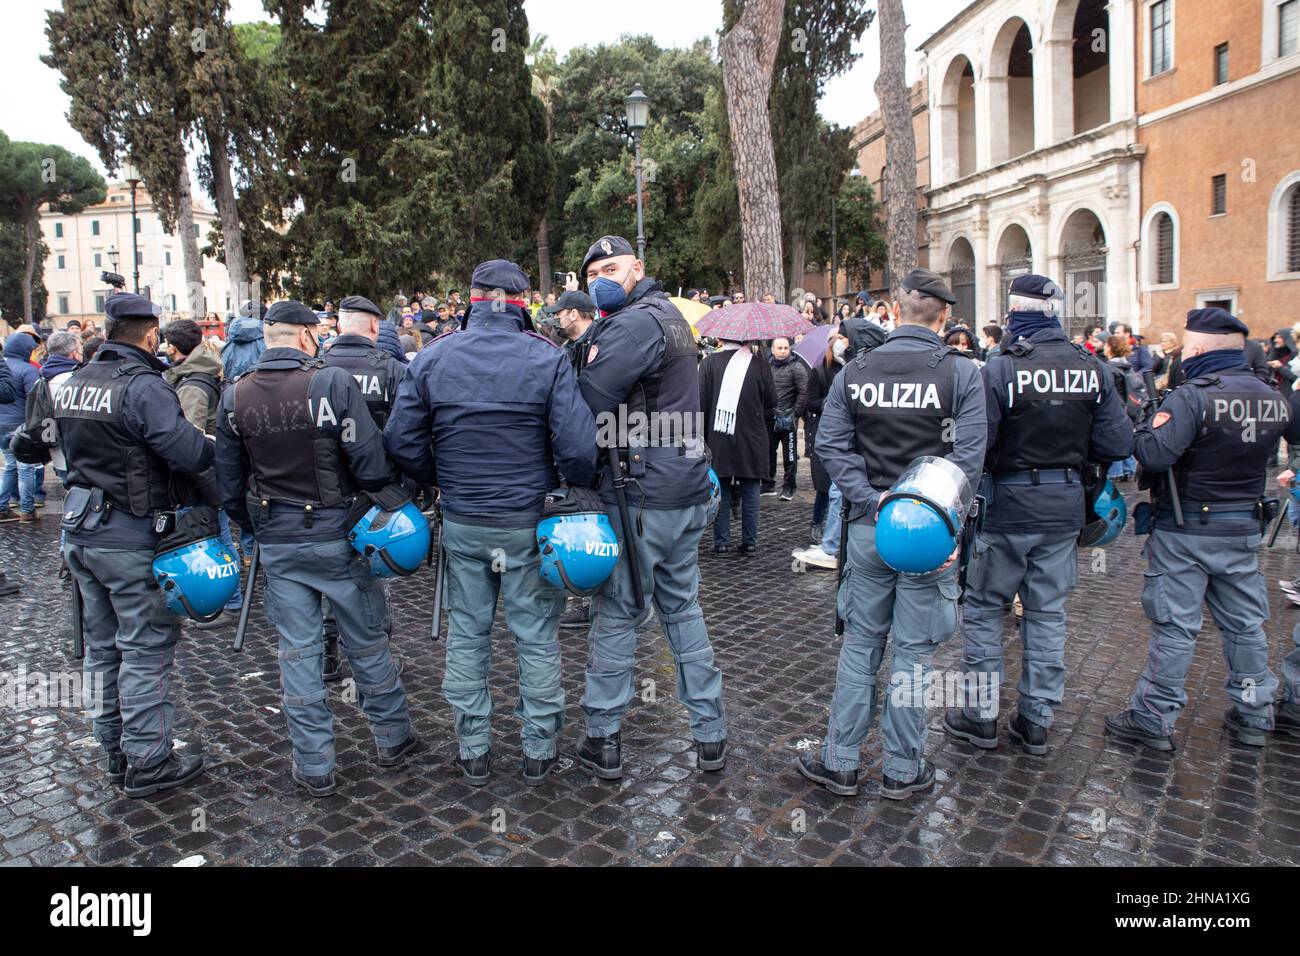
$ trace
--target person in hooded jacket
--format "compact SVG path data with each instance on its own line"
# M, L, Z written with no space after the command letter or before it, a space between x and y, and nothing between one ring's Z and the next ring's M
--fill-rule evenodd
M31 356L37 342L27 333L15 332L6 339L4 345L4 363L13 380L15 393L13 401L0 405L0 446L4 459L3 478L0 482L0 521L37 522L35 490L36 466L19 462L9 448L14 432L24 424L27 394L40 377L38 369L30 363ZM19 498L19 510L16 514L9 507L14 497Z
M222 351L223 380L230 383L255 365L265 348L261 312L254 314L255 302L249 301L244 304L238 317L233 320L228 328L225 346Z
M1266 356L1267 365L1272 373L1272 383L1285 395L1293 389L1296 377L1289 367L1297 352L1289 328L1282 328L1273 334Z

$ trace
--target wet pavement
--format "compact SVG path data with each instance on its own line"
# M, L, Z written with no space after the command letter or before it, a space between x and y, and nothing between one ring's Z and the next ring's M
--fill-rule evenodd
M811 500L804 494L790 504L764 498L758 555L718 558L702 547L702 602L725 683L731 753L725 772L698 771L683 707L676 701L673 660L657 626L641 634L634 701L623 726L625 778L601 783L573 760L586 649L584 631L561 632L568 714L558 771L539 789L523 786L514 705L517 679L512 642L498 613L491 684L497 709L492 783L476 790L459 777L449 709L441 695L443 646L429 643L433 577L427 570L393 585L394 642L424 750L395 772L379 769L364 718L342 684L330 687L339 741L339 793L311 800L292 784L272 630L255 607L245 653L231 654L233 622L209 631L186 625L176 660L177 745L205 756L209 768L194 786L139 800L127 799L107 781L87 717L73 706L0 710L0 865L101 864L126 865L577 865L1300 864L1300 740L1275 736L1262 751L1234 744L1221 727L1225 670L1219 637L1208 621L1190 670L1176 754L1160 756L1103 736L1102 715L1123 708L1145 659L1148 631L1138 603L1144 565L1131 529L1099 557L1080 555L1080 585L1068 604L1067 687L1045 757L1030 757L1009 744L1002 719L1000 749L985 752L946 738L932 709L927 756L939 770L937 787L902 804L879 799L879 722L865 744L862 794L839 798L802 780L793 767L798 754L816 748L824 731L838 656L832 614L833 573L791 571L790 550L807 542ZM38 527L0 524L0 562L23 592L0 600L0 671L52 672L71 668L67 592L57 581L57 498ZM1271 592L1271 666L1287 652L1297 609L1280 601L1275 582L1300 570L1289 530L1261 561ZM1014 707L1021 645L1008 615L1002 714ZM960 639L953 639L937 655L940 670L959 670Z

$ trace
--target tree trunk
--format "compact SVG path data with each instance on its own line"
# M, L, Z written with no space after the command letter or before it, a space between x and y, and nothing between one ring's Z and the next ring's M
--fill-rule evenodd
M881 66L874 88L881 106L887 146L885 177L889 282L893 298L898 299L900 281L918 265L917 239L918 217L916 198L916 152L910 96L905 73L907 51L905 44L906 24L902 0L881 0L879 7Z
M24 322L34 325L33 308L33 283L37 249L39 241L39 207L35 207L25 218L25 267L22 282L22 301Z
M239 216L233 184L224 126L218 122L205 121L204 126L208 147L214 197L221 221L225 262L231 284L232 304L240 303L251 297Z
M790 281L794 287L803 288L803 279L806 270L807 250L807 237L805 224L801 222L791 226L790 245Z
M552 284L552 267L549 243L549 216L543 216L539 224L537 234L537 242L540 274L539 279L539 289L544 292L550 289Z
M191 319L202 319L204 302L201 263L195 231L192 202L191 182L183 151L179 161L177 201L177 225L180 236L186 280L186 306Z
M750 301L759 301L764 294L772 293L780 303L786 300L782 250L782 234L778 180L772 140L768 101L784 9L783 0L748 0L739 19L724 38L720 46L739 203L745 291Z

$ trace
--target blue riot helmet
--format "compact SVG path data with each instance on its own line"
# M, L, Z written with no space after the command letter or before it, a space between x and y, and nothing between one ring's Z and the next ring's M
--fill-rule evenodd
M410 575L416 571L429 553L431 538L429 522L416 505L403 493L398 493L407 500L399 505L396 499L389 500L385 497L390 488L370 498L374 502L349 529L347 537L353 548L368 560L371 574L382 579Z
M933 572L944 565L957 547L960 534L973 499L973 489L962 470L945 459L926 456L914 460L882 498L877 518L875 544L881 559L898 573L910 575L921 575Z
M1088 522L1079 534L1079 545L1085 547L1102 547L1112 542L1119 536L1127 522L1128 514L1126 502L1123 496L1115 487L1111 481L1106 480L1092 508L1097 519Z
M582 488L560 488L548 494L536 532L541 561L539 573L548 584L580 596L593 595L611 574L618 562L620 551L619 541L600 498L593 490Z
M203 506L177 514L175 531L159 542L152 565L152 572L164 595L166 606L172 613L206 623L216 619L239 588L239 565L223 544L219 532L216 510Z
M1292 478L1289 484L1290 494L1293 502L1300 506L1300 482L1298 482L1296 478Z
M717 514L721 499L721 486L719 478L713 468L709 466L708 475L710 486L710 497L707 505L708 509L708 523L712 524Z

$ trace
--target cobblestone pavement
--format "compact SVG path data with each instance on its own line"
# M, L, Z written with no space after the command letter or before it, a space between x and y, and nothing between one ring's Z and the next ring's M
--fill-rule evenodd
M676 700L673 660L658 628L643 633L637 660L637 688L657 686L656 700L636 700L624 722L625 778L616 784L597 781L572 758L586 650L584 632L562 632L568 716L560 766L547 786L527 789L520 780L518 727L511 714L517 678L510 639L498 615L492 685L496 704L493 779L484 789L470 788L459 777L449 709L440 692L443 650L428 640L433 582L427 570L394 586L395 643L424 751L396 772L379 770L364 719L337 683L330 692L338 734L340 791L324 801L307 799L290 781L289 748L279 697L274 634L256 607L245 654L230 653L233 623L211 631L186 627L176 666L177 745L205 755L209 769L196 785L141 800L129 800L107 782L87 718L74 707L0 711L0 865L98 864L581 865L1300 864L1300 741L1275 737L1263 751L1236 746L1222 729L1224 663L1216 630L1205 631L1191 666L1176 755L1156 755L1103 736L1102 715L1122 708L1146 657L1147 629L1138 601L1143 569L1138 540L1129 532L1106 551L1104 571L1081 555L1080 586L1069 603L1068 682L1046 757L1029 757L1007 743L990 753L944 738L938 709L930 711L929 757L939 769L936 789L902 804L879 800L879 723L865 743L863 794L843 800L805 782L794 770L796 755L819 744L837 667L829 572L792 573L789 552L806 541L811 501L804 492L791 504L763 498L760 553L750 558L702 556L702 601L725 682L731 751L724 773L698 772L683 709ZM0 670L57 671L71 667L65 590L56 583L57 500L38 527L0 526L0 560L24 592L0 601ZM1278 602L1275 581L1300 569L1288 531L1262 561L1275 612L1268 626L1275 670L1289 645L1296 609ZM1011 713L1021 644L1007 618L1008 672L1000 707ZM938 667L957 669L961 642L954 638L939 653Z

